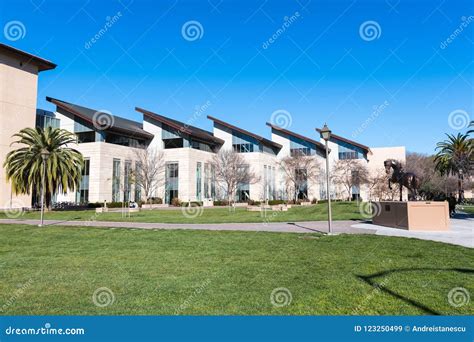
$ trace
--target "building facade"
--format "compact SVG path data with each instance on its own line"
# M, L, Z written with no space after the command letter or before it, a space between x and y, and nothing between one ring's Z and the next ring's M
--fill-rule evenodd
M29 207L31 204L31 195L15 195L12 191L11 184L7 182L5 170L3 167L7 153L17 146L10 146L15 139L12 136L24 128L31 127L35 127L36 123L37 89L38 76L40 72L53 69L57 66L49 61L0 43L0 208L9 209L7 208Z
M241 155L244 161L243 167L248 168L259 179L248 184L239 184L235 196L237 202L297 199L303 201L326 199L325 152L324 141L301 135L267 122L271 135L269 139L217 118L208 116L213 123L213 131L210 132L139 107L134 108L144 116L141 122L132 121L114 114L89 108L85 106L50 97L45 98L55 107L52 111L36 109L36 82L38 72L56 67L52 63L16 50L11 51L0 45L0 102L1 106L0 119L0 159L1 163L10 149L11 136L24 127L58 127L74 133L78 140L74 148L81 152L85 160L81 185L73 192L58 194L53 201L74 203L139 201L149 197L159 198L170 205L175 198L183 202L224 199L225 189L217 179L213 157L222 150L231 150ZM383 172L383 161L390 158L405 162L405 147L371 148L334 134L329 142L331 170L339 160L354 160L364 165L371 174ZM25 195L14 201L2 168L0 175L0 208L14 206L30 206L34 200ZM153 152L153 165L160 165L156 183L147 193L136 177L145 166L144 155L150 160L149 152ZM353 186L349 195L341 186L332 185L330 191L331 198L361 197L364 201L371 198L370 189L363 184ZM304 158L306 167L297 166L289 171L283 167L285 161L295 158ZM289 186L288 171L297 181L297 185ZM309 172L308 166L314 167L320 172ZM29 56L28 63L20 62ZM315 131L315 137L320 135Z

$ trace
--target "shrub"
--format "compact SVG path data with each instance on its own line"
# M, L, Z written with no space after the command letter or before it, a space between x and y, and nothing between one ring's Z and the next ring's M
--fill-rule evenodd
M214 206L228 206L228 204L229 204L227 200L216 200L213 202Z
M181 203L181 206L186 207L190 207L188 206L195 207L199 207L203 206L203 202L201 201L193 201L189 202L185 202Z
M249 204L247 205L258 206L262 203L260 201L256 201L250 200L247 202Z
M181 202L179 198L173 198L171 201L171 205L174 206L181 206Z
M90 210L91 209L103 207L103 203L97 202L93 203L88 203L87 206Z
M285 204L285 201L283 200L272 200L268 201L268 204L271 205L278 205Z
M313 204L318 204L318 200L315 198L313 198L311 202Z

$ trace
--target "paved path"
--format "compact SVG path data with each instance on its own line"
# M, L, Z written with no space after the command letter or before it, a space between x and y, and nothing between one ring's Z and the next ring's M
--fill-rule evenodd
M409 231L401 229L397 229L374 225L370 223L363 223L355 224L351 227L374 231L375 235L394 236L436 241L468 247L474 248L474 217L470 217L467 215L457 215L458 218L451 219L450 231L443 231L423 232Z
M53 225L109 228L161 229L184 229L207 230L240 231L255 231L276 232L309 233L320 232L325 233L328 231L327 222L322 221L287 223L283 222L253 223L231 223L209 224L181 224L159 223L127 222L93 221L72 221L50 220L44 220L45 226L55 226ZM361 221L335 221L333 224L333 232L339 233L360 234L375 234L365 229L354 228L350 226ZM15 224L38 225L40 220L6 219L0 219L0 224Z
M90 221L74 221L46 220L44 225L49 226L58 225L76 227L119 228L140 229L183 229L206 230L235 231L256 231L301 233L328 232L327 222L322 221L287 223L283 222L257 223L232 223L210 224L178 224L156 223L126 222ZM473 248L474 246L474 218L466 215L458 215L457 218L451 220L451 229L447 232L416 232L374 225L370 223L359 221L337 221L333 222L333 233L359 234L371 234L387 236L395 236L443 242ZM5 219L0 219L0 224L15 224L38 225L39 220Z

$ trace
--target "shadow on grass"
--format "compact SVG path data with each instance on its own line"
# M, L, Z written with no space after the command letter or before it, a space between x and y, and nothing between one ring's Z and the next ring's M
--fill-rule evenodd
M396 292L386 287L382 284L377 283L374 279L381 277L386 276L397 273L403 272L436 271L455 272L467 274L474 275L474 269L458 268L403 268L399 269L394 269L372 274L367 276L356 275L356 277L373 287L374 289L379 290L392 296L408 304L421 310L430 315L441 315L443 314L415 300L411 299Z

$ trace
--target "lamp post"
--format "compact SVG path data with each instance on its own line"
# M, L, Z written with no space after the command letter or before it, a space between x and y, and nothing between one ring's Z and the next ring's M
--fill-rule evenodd
M329 160L329 153L328 142L330 139L331 135L331 131L328 127L326 123L323 128L320 132L321 138L325 141L326 155L326 180L327 186L328 210L328 232L331 233L332 220L331 203L330 191Z
M42 161L43 165L42 184L41 189L41 209L40 224L37 226L42 227L44 224L44 207L46 179L46 163L50 155L50 152L46 149L42 149L40 154L41 154Z

